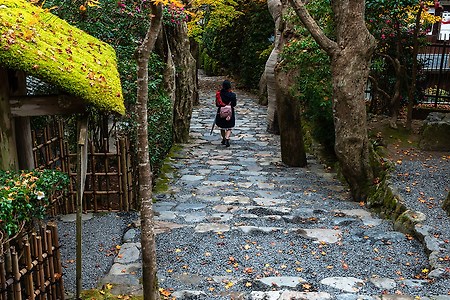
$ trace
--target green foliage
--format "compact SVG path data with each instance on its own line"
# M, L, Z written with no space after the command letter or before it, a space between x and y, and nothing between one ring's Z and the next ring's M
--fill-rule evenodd
M172 125L173 113L171 100L161 88L163 81L162 70L164 66L155 54L152 60L152 67L154 70L154 75L150 83L150 90L148 106L148 123L149 141L150 161L154 172L158 173L159 168L166 155L169 151L172 145L172 134L173 130Z
M219 62L208 55L207 50L208 49L203 49L200 54L200 59L201 65L205 71L206 75L219 75L220 73Z
M217 62L220 67L211 64L212 70L219 70L224 69L232 73L239 78L239 82L244 85L251 88L256 88L264 69L272 44L274 25L272 17L268 11L266 2L253 0L249 1L239 0L238 3L239 14L236 14L234 19L227 26L210 24L205 28L202 41L202 45L209 57L213 58L213 62Z
M57 191L64 191L68 185L69 179L66 174L58 171L50 170L36 170L27 172L0 171L0 230L3 238L10 237L20 232L21 226L28 225L35 219L43 219L46 209L50 205L49 198Z
M194 13L188 24L188 32L189 36L198 42L201 43L205 31L218 30L232 26L233 22L238 16L242 15L242 12L238 10L239 4L236 0L194 0L190 2L190 11Z
M300 70L297 79L297 85L292 89L293 94L297 96L302 105L303 116L310 125L308 128L313 139L320 143L328 154L334 153L334 140L335 142L332 108L332 89L330 65L330 58L320 47L308 33L303 26L297 25L295 28L296 37L290 40L285 46L281 55L285 68L291 68ZM309 2L308 7L312 12L315 12L314 16L319 16L318 23L326 28L329 36L333 35L330 16L331 11L327 0ZM299 20L293 14L287 21L299 24Z
M145 36L149 23L147 16L132 14L127 10L121 9L116 0L103 0L101 8L90 8L84 12L80 12L77 6L64 0L47 0L44 5L49 6L57 5L56 13L76 26L112 45L116 50L119 70L127 112L120 124L122 131L131 141L134 146L137 138L135 116L132 112L137 99L137 84L136 63L134 55L136 48ZM149 98L148 107L149 113L148 117L149 135L149 152L152 166L156 171L159 164L171 147L172 141L172 103L164 91L162 74L165 66L158 55L154 54L150 57L149 66ZM136 146L131 149L136 150Z
M0 62L8 67L25 71L29 74L47 81L69 93L79 97L102 110L111 111L123 114L125 110L123 103L123 97L116 64L116 56L114 50L107 44L95 38L68 24L46 10L31 4L25 0L0 0L0 32L2 36L0 40Z
M423 7L420 16L421 21L418 30L417 40L415 36L416 24L416 19L418 15L421 2L417 0L385 1L386 0L370 0L366 2L366 12L367 26L370 31L377 40L377 47L373 61L371 75L377 81L378 87L390 94L399 92L403 100L402 104L406 104L408 96L408 88L411 84L411 77L413 65L415 61L414 52L414 45L422 46L426 44L426 37L427 27L436 21L436 18L427 13L427 6ZM423 79L423 73L421 69L422 64L418 61L417 68L418 73L417 76L418 83ZM387 113L383 107L379 104L372 107L375 112ZM401 66L402 71L397 73L393 62L395 59ZM423 96L423 91L418 90L421 84L417 84L417 88L415 98ZM396 84L398 80L401 84L396 92ZM392 99L385 99L385 102L389 103ZM391 109L388 104L386 107Z

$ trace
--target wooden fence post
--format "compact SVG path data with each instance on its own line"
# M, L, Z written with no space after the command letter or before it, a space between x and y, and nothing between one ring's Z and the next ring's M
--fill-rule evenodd
M35 298L34 291L33 274L31 271L33 267L32 261L33 261L31 253L31 247L29 242L26 242L24 246L25 248L25 259L26 267L28 271L26 275L27 289L28 299L30 300L34 300Z
M49 223L48 226L52 233L52 243L56 251L54 251L54 257L53 257L55 268L56 274L56 278L58 281L57 294L57 298L61 300L65 300L64 283L62 275L63 274L61 262L61 257L59 249L60 248L59 243L59 239L57 229L57 227L55 223Z
M14 300L20 300L22 299L21 294L21 285L20 280L21 276L19 268L18 257L17 253L14 247L12 247L11 252L12 264L14 281L13 286Z
M80 299L81 292L82 288L82 219L83 197L85 186L85 182L87 170L87 142L88 134L87 130L88 122L87 116L85 116L79 120L77 156L77 206L76 229L76 299Z
M129 189L128 176L127 157L127 153L125 141L124 139L119 139L119 147L117 147L119 151L120 159L119 167L120 166L119 172L121 172L122 189L123 193L123 197L120 198L123 199L122 203L124 203L125 209L125 211L129 211L130 207L129 198Z
M7 299L6 284L6 276L5 265L3 257L0 257L0 287L1 291L0 296L0 300L5 300ZM4 254L3 252L2 255Z

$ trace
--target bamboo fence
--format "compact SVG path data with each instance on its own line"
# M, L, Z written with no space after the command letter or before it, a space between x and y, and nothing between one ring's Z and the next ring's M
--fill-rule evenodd
M27 234L21 238L13 241L10 246L6 248L0 257L0 300L19 300L26 299L49 300L64 299L65 295L63 281L63 276L56 223L49 223L45 228L41 228L38 233L31 233Z
M134 210L138 208L135 192L136 187L133 181L133 169L131 165L131 156L129 143L127 138L113 139L104 138L94 143L91 139L88 143L88 166L85 190L83 196L83 211L88 212L121 211ZM68 174L70 178L69 195L65 197L60 193L52 200L54 204L50 213L53 215L74 213L76 200L76 153L73 153L64 137L63 122L51 122L41 130L33 130L33 151L36 168L58 169Z

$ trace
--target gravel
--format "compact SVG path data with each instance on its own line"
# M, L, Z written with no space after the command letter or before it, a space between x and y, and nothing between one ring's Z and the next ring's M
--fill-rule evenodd
M112 265L116 252L116 245L122 245L122 237L129 224L138 217L136 213L100 213L98 214L93 214L93 218L83 221L83 229L82 242L83 246L82 253L82 289L91 289L97 287L97 281L108 272ZM61 245L60 252L64 273L63 277L65 290L70 293L74 293L76 289L76 226L75 222L62 222L60 217L54 219L58 226L58 232Z

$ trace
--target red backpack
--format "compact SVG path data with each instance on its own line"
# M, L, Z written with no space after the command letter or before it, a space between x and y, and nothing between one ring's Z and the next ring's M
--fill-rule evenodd
M217 91L216 94L216 106L217 104L220 108L219 112L220 118L225 118L228 122L231 118L232 114L232 109L231 104L225 104L222 100L220 95L220 91Z

